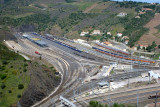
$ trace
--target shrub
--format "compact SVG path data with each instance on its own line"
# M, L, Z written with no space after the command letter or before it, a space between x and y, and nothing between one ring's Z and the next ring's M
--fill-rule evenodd
M5 70L6 69L5 66L1 66L0 68L1 70Z
M17 75L17 71L13 71L12 74Z
M23 84L19 84L18 87L18 89L23 89L24 87L24 85Z
M24 62L26 62L26 59L24 59Z
M56 72L56 69L53 69L53 72Z
M8 90L8 93L12 93L12 91L10 90Z
M25 63L24 66L25 67L27 67L29 65Z
M2 61L3 66L4 65L6 65L10 62L4 61Z
M2 81L3 80L7 77L7 74L1 74L0 76Z
M18 93L17 98L21 98L21 95L19 94Z
M22 70L25 72L27 72L27 69Z
M3 84L1 85L1 89L3 89L7 86L4 84Z

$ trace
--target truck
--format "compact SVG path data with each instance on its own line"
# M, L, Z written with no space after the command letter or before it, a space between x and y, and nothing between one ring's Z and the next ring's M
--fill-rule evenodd
M37 51L35 51L35 54L42 55Z

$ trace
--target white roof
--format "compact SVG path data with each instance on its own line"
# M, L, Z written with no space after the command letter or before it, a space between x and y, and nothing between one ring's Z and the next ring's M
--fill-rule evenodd
M160 71L159 69L159 73L153 71L149 71L151 77L158 79L160 77L160 73L159 75Z
M98 85L103 86L109 86L109 83L105 81L102 81L98 83Z

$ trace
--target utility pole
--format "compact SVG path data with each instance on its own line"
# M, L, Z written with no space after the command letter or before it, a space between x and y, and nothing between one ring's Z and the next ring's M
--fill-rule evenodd
M140 63L142 62L139 62L139 70L140 68ZM139 61L140 59L140 52L139 54Z
M40 54L39 58L41 61L42 58L42 54Z
M144 52L144 56L146 60L146 54ZM145 63L144 65L144 72L145 70Z
M53 104L52 107L55 107L55 102L53 98L51 100L51 104Z
M110 81L111 83L110 79L108 84L109 86L109 92L110 90Z
M130 82L128 77L128 88L130 88Z
M154 54L153 61L155 61L155 51ZM152 70L155 70L155 66L154 69ZM153 64L153 66L154 66L154 65Z
M140 105L138 105L139 103L139 95L137 93L137 107Z
M149 81L149 85L150 83L150 73L148 71Z
M152 55L152 59L154 60L154 55ZM152 66L152 71L153 69L153 64Z
M157 107L157 93L156 91L156 96L155 103L155 107Z
M131 58L131 63L130 70L132 73L132 51L130 52ZM129 78L131 77L128 77L128 88L130 88L130 83Z
M75 90L73 90L73 99L75 96Z

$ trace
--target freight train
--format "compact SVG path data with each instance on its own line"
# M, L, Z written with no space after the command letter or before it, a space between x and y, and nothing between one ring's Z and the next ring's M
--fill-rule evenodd
M158 95L151 95L147 98L149 99L153 99L160 98L160 94L156 94Z
M155 62L156 61L152 61L137 59L131 58L128 56L129 54L125 52L118 50L116 50L112 48L105 46L103 46L103 47L112 51L116 52L118 53L114 53L103 50L95 47L92 47L92 48L101 53L106 54L110 56L116 57L117 58L124 59L129 61L133 61L133 63L135 63L140 64L138 63L147 64L152 64L150 63L154 64ZM71 49L80 53L82 52L82 51L73 46L69 45L70 44L63 43L59 41L54 39L54 38L46 36L39 35L36 33L32 33L35 35L37 35L49 40L50 40L58 44ZM123 54L124 55L116 54L119 53ZM97 45L102 47L102 45L98 45L97 43Z
M97 46L110 50L114 52L120 53L126 55L130 55L126 52L124 52L120 50L112 48L108 46L106 46L96 43Z
M154 61L150 61L138 59L131 58L127 56L120 55L115 53L109 52L95 47L92 47L92 48L101 53L106 54L110 56L122 59L133 61L133 63L137 63L141 62L142 64L142 62L146 64L152 64L150 63L154 64L155 62Z

